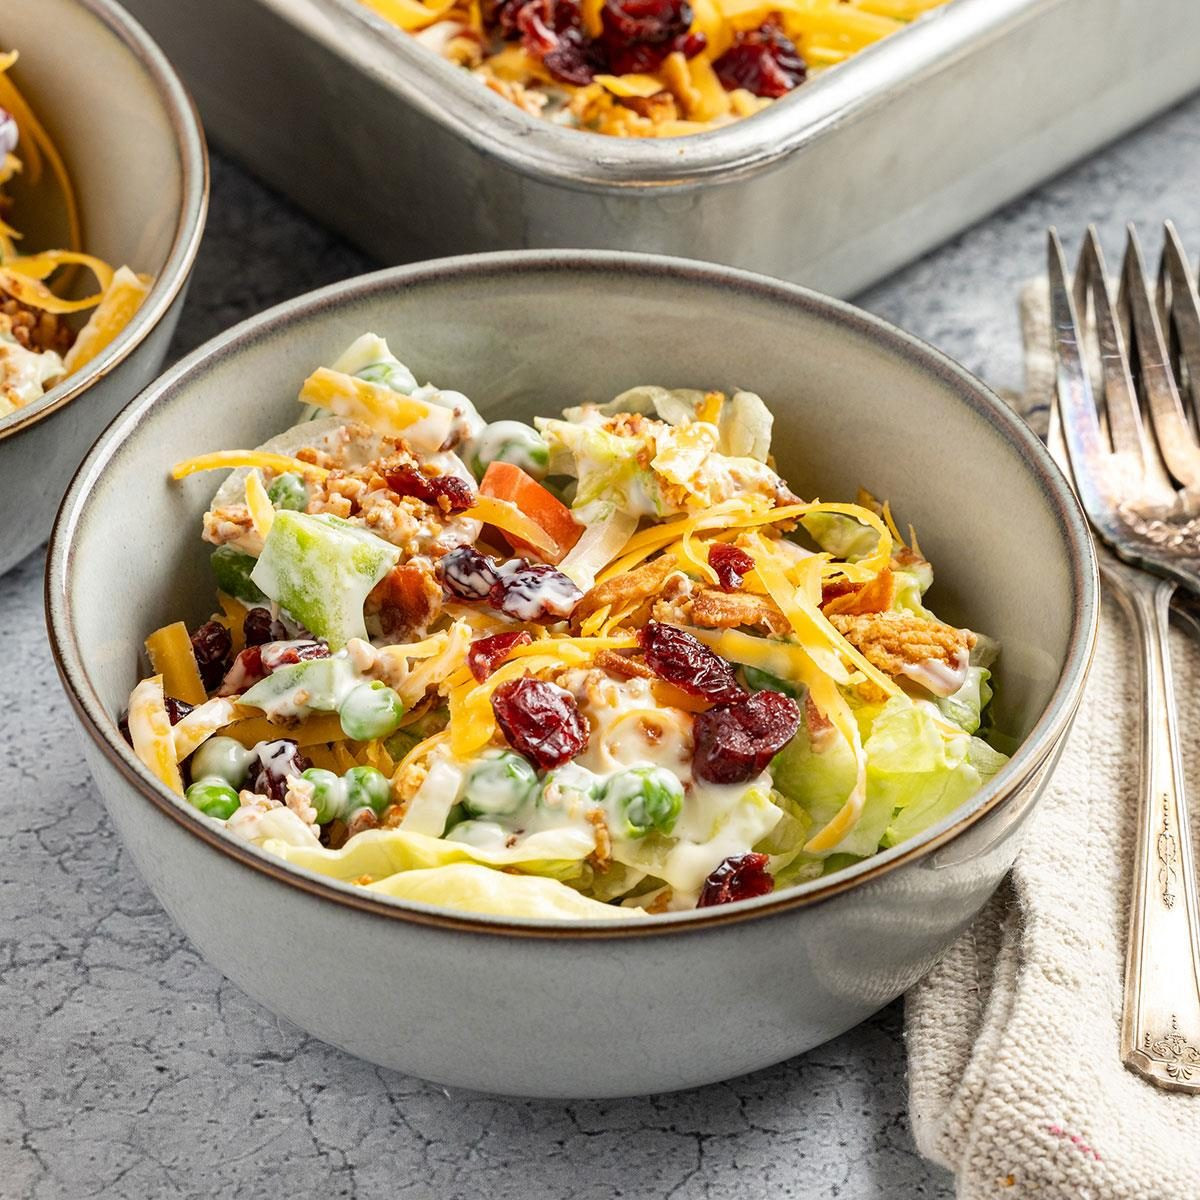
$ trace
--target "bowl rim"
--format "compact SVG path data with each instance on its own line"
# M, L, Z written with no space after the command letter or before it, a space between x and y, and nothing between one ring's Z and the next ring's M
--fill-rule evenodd
M182 200L169 252L145 300L118 336L96 358L33 401L0 420L0 442L30 428L63 408L113 371L138 348L172 306L189 279L200 245L205 225L210 185L208 153L202 125L195 103L169 61L142 26L112 0L72 0L76 5L88 12L131 51L150 80L173 131L180 166Z
M827 900L931 854L1007 802L1051 760L1078 707L1097 639L1099 588L1097 560L1086 520L1073 490L1037 436L995 393L949 356L881 318L844 302L787 282L725 266L663 256L617 251L522 250L438 259L365 274L298 296L241 322L194 350L135 398L101 436L77 470L64 497L50 539L45 578L45 607L50 648L63 685L81 728L130 786L208 847L281 884L342 907L415 925L516 938L597 939L664 936L783 915ZM1018 450L1057 517L1069 547L1073 615L1062 672L1041 715L1004 768L964 806L918 836L835 874L762 897L712 909L655 915L643 920L514 918L470 913L382 896L286 863L227 834L157 780L134 756L92 685L73 631L69 586L74 544L90 495L145 414L156 404L168 404L186 394L190 378L218 368L246 348L284 331L290 325L341 305L424 285L518 277L523 274L658 278L771 301L834 321L952 386L960 398Z

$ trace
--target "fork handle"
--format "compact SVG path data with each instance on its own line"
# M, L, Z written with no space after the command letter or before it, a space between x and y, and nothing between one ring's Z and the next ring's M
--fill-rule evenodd
M1127 950L1121 1052L1125 1065L1161 1087L1200 1094L1200 921L1188 815L1181 762L1168 635L1170 600L1176 584L1145 575L1135 583L1125 571L1116 571L1109 576L1130 617L1140 646L1145 700L1137 842Z

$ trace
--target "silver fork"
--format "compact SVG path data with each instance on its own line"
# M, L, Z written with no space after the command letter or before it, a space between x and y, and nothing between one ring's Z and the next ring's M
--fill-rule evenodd
M1137 844L1127 949L1121 1051L1125 1065L1161 1087L1200 1093L1200 921L1167 635L1172 594L1181 586L1200 596L1200 450L1196 422L1200 401L1200 298L1174 228L1168 224L1156 295L1150 296L1137 232L1131 226L1115 303L1096 230L1088 229L1072 287L1057 233L1049 233L1050 310L1057 364L1057 402L1052 412L1050 446L1074 485L1095 533L1111 553L1102 553L1102 574L1127 612L1139 644L1145 702L1141 741L1142 764ZM1090 309L1099 359L1102 403L1098 407L1088 368L1090 346L1083 340Z

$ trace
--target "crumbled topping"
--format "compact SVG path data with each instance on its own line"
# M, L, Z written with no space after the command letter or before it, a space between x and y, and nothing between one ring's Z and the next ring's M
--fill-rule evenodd
M970 651L977 639L974 633L906 612L890 611L857 615L835 614L829 618L835 628L879 670L890 675L902 674L907 666L936 660L957 667L965 653Z
M288 808L298 816L316 834L320 832L317 822L317 811L312 802L316 786L310 781L298 776L288 776L284 802Z

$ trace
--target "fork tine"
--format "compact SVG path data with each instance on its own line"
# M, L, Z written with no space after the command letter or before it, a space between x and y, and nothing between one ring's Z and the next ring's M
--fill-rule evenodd
M1173 346L1178 352L1176 358L1186 371L1186 390L1181 386L1181 397L1189 411L1194 431L1200 422L1200 397L1196 394L1200 386L1200 298L1197 294L1195 279L1173 223L1168 221L1164 223L1164 243L1159 273L1160 291L1164 293L1165 306L1173 335ZM1176 378L1181 377L1177 364ZM1169 297L1166 286L1169 282Z
M1107 266L1095 227L1089 225L1081 250L1077 274L1076 307L1080 314L1079 285L1082 280L1084 294L1091 298L1104 384L1104 403L1110 437L1115 451L1136 457L1142 466L1157 459L1157 454L1147 442L1136 392L1130 371L1129 358L1121 329L1116 321L1109 289Z
M1104 513L1103 467L1107 452L1102 435L1092 388L1084 360L1079 325L1072 293L1067 284L1067 271L1062 247L1055 228L1048 231L1048 271L1050 298L1050 315L1056 363L1056 401L1052 422L1052 433L1059 431L1080 500L1090 516L1098 517Z
M1200 488L1200 451L1183 410L1155 309L1147 290L1143 256L1135 227L1131 224L1128 228L1128 240L1122 271L1120 302L1126 304L1131 324L1140 381L1159 450L1171 474L1187 488Z

